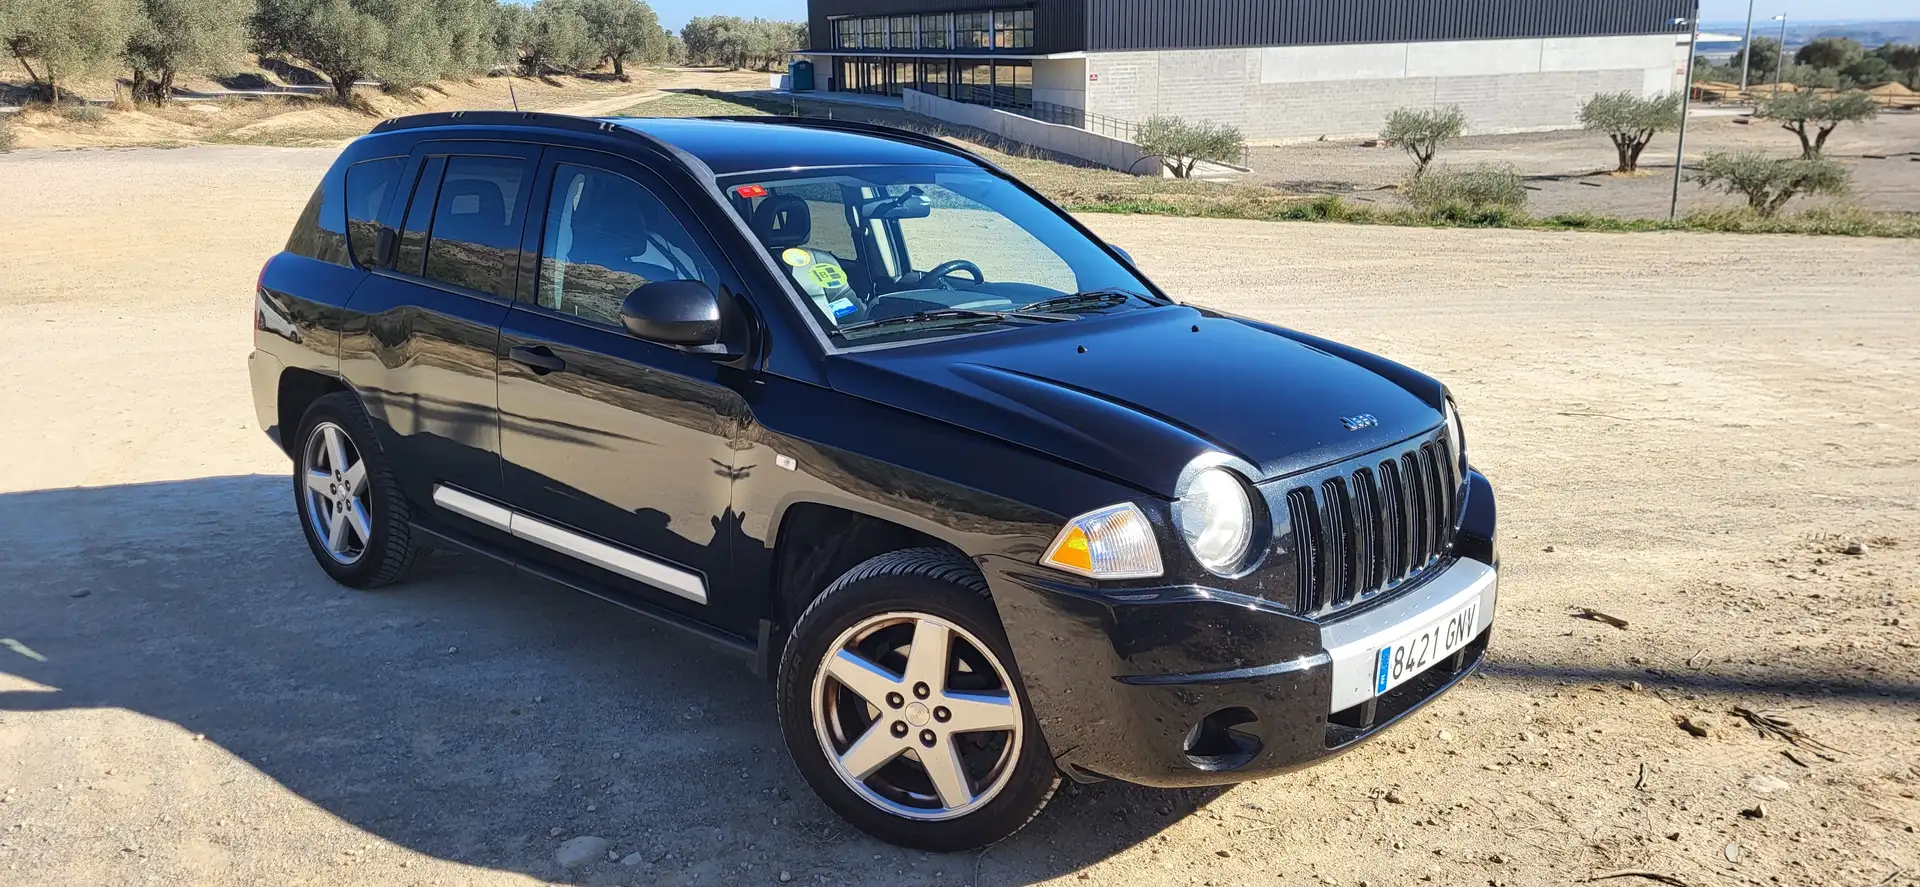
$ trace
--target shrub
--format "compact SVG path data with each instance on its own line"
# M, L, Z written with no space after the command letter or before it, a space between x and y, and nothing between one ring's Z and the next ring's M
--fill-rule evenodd
M1864 56L1866 52L1860 43L1850 38L1822 37L1813 40L1795 53L1795 60L1797 64L1824 69L1842 69Z
M1751 47L1752 57L1748 73L1751 78L1756 81L1770 77L1780 64L1781 47L1777 39L1766 37L1754 37ZM1743 49L1736 52L1731 58L1728 67L1738 71L1742 66L1748 50Z
M1424 175L1415 174L1402 186L1401 198L1416 210L1438 221L1469 222L1497 215L1504 221L1524 207L1528 196L1523 179L1509 166L1480 165L1466 170L1437 168Z
M1773 217L1793 197L1803 194L1845 194L1850 186L1850 175L1845 168L1834 162L1820 157L1784 158L1770 157L1758 152L1711 152L1705 156L1692 180L1702 187L1745 196L1752 211L1764 217Z
M1191 122L1175 117L1156 114L1143 123L1134 142L1147 153L1159 157L1176 178L1189 178L1198 162L1235 163L1241 158L1245 147L1244 139L1238 129L1210 121Z
M1308 200L1292 202L1280 210L1276 217L1283 220L1300 221L1343 221L1364 214L1361 210L1348 204L1342 196L1329 194L1318 196Z
M1468 121L1464 112L1457 105L1443 108L1426 110L1403 108L1389 112L1380 137L1387 144L1402 148L1416 162L1415 179L1424 176L1435 155L1441 146L1460 137L1464 132Z
M1873 96L1856 90L1832 95L1818 95L1810 93L1787 93L1760 103L1754 117L1778 121L1783 128L1796 134L1801 143L1803 159L1814 159L1820 156L1830 135L1843 123L1868 121L1879 115L1880 107Z
M1681 113L1681 97L1675 93L1645 98L1633 92L1598 93L1589 99L1581 108L1580 119L1586 130L1607 134L1616 147L1619 173L1637 171L1638 160L1656 132L1677 128Z
M57 106L55 112L62 118L70 122L84 124L96 124L105 120L107 116L106 111L102 108L94 105L83 103L71 103Z

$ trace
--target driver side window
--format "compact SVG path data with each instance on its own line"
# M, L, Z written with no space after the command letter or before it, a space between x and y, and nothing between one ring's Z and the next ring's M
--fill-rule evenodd
M902 218L896 223L914 271L928 272L946 262L958 260L975 264L988 281L1032 284L1064 292L1074 292L1078 287L1073 268L1049 247L1006 216L964 196L937 185L922 186L935 211L923 218ZM972 279L964 270L957 279Z
M618 326L620 306L633 290L648 283L670 280L700 280L714 287L717 283L713 267L669 209L645 187L623 176L589 167L561 164L556 167L547 211L536 301L540 306L603 324Z

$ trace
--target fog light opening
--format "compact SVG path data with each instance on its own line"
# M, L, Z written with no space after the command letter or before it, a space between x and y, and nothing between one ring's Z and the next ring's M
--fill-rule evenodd
M1183 751L1191 765L1201 770L1220 771L1236 769L1249 763L1261 750L1261 741L1253 732L1240 728L1257 723L1257 717L1247 707L1232 707L1219 710L1203 718L1190 729L1183 744Z

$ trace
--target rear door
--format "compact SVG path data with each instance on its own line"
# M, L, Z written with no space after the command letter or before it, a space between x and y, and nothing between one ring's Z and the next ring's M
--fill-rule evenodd
M364 313L343 347L342 372L359 391L402 486L414 503L435 503L436 491L446 487L458 494L498 499L501 495L495 356L501 323L515 297L521 241L541 148L533 145L465 141L420 143L409 159L407 180L413 185L390 209L385 225L398 232L396 250L356 294L352 308ZM466 510L434 509L460 529L484 529Z
M628 294L647 282L700 279L717 292L741 292L739 280L710 237L666 183L637 163L595 152L549 149L543 161L537 218L529 227L523 248L540 253L532 284L507 314L498 350L502 448L506 498L514 510L540 521L542 555L660 605L726 625L709 593L726 566L739 522L730 509L735 450L747 409L739 391L743 376L711 357L641 340L622 328L618 310Z

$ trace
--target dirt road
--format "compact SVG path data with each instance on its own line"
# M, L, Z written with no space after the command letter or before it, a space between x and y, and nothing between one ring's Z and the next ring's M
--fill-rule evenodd
M329 585L300 543L281 458L254 426L244 370L250 285L331 156L327 150L191 149L14 153L0 161L0 658L0 884L193 885L796 884L1563 885L1624 868L1664 873L1691 885L1893 885L1920 871L1920 590L1920 305L1920 246L1901 241L1459 231L1098 217L1090 220L1179 295L1357 343L1440 375L1459 395L1472 455L1501 493L1505 593L1489 669L1386 737L1318 769L1226 790L1166 793L1113 785L1068 789L1033 827L982 854L929 857L857 836L813 799L782 751L766 689L736 664L585 597L502 574L474 557L439 556L413 584L371 595ZM1764 738L1726 712L1735 705L1778 714L1837 751ZM617 859L563 872L554 850L575 834L606 837ZM1625 630L1569 616L1579 605L1628 620ZM1680 715L1710 725L1701 739L1675 726Z

